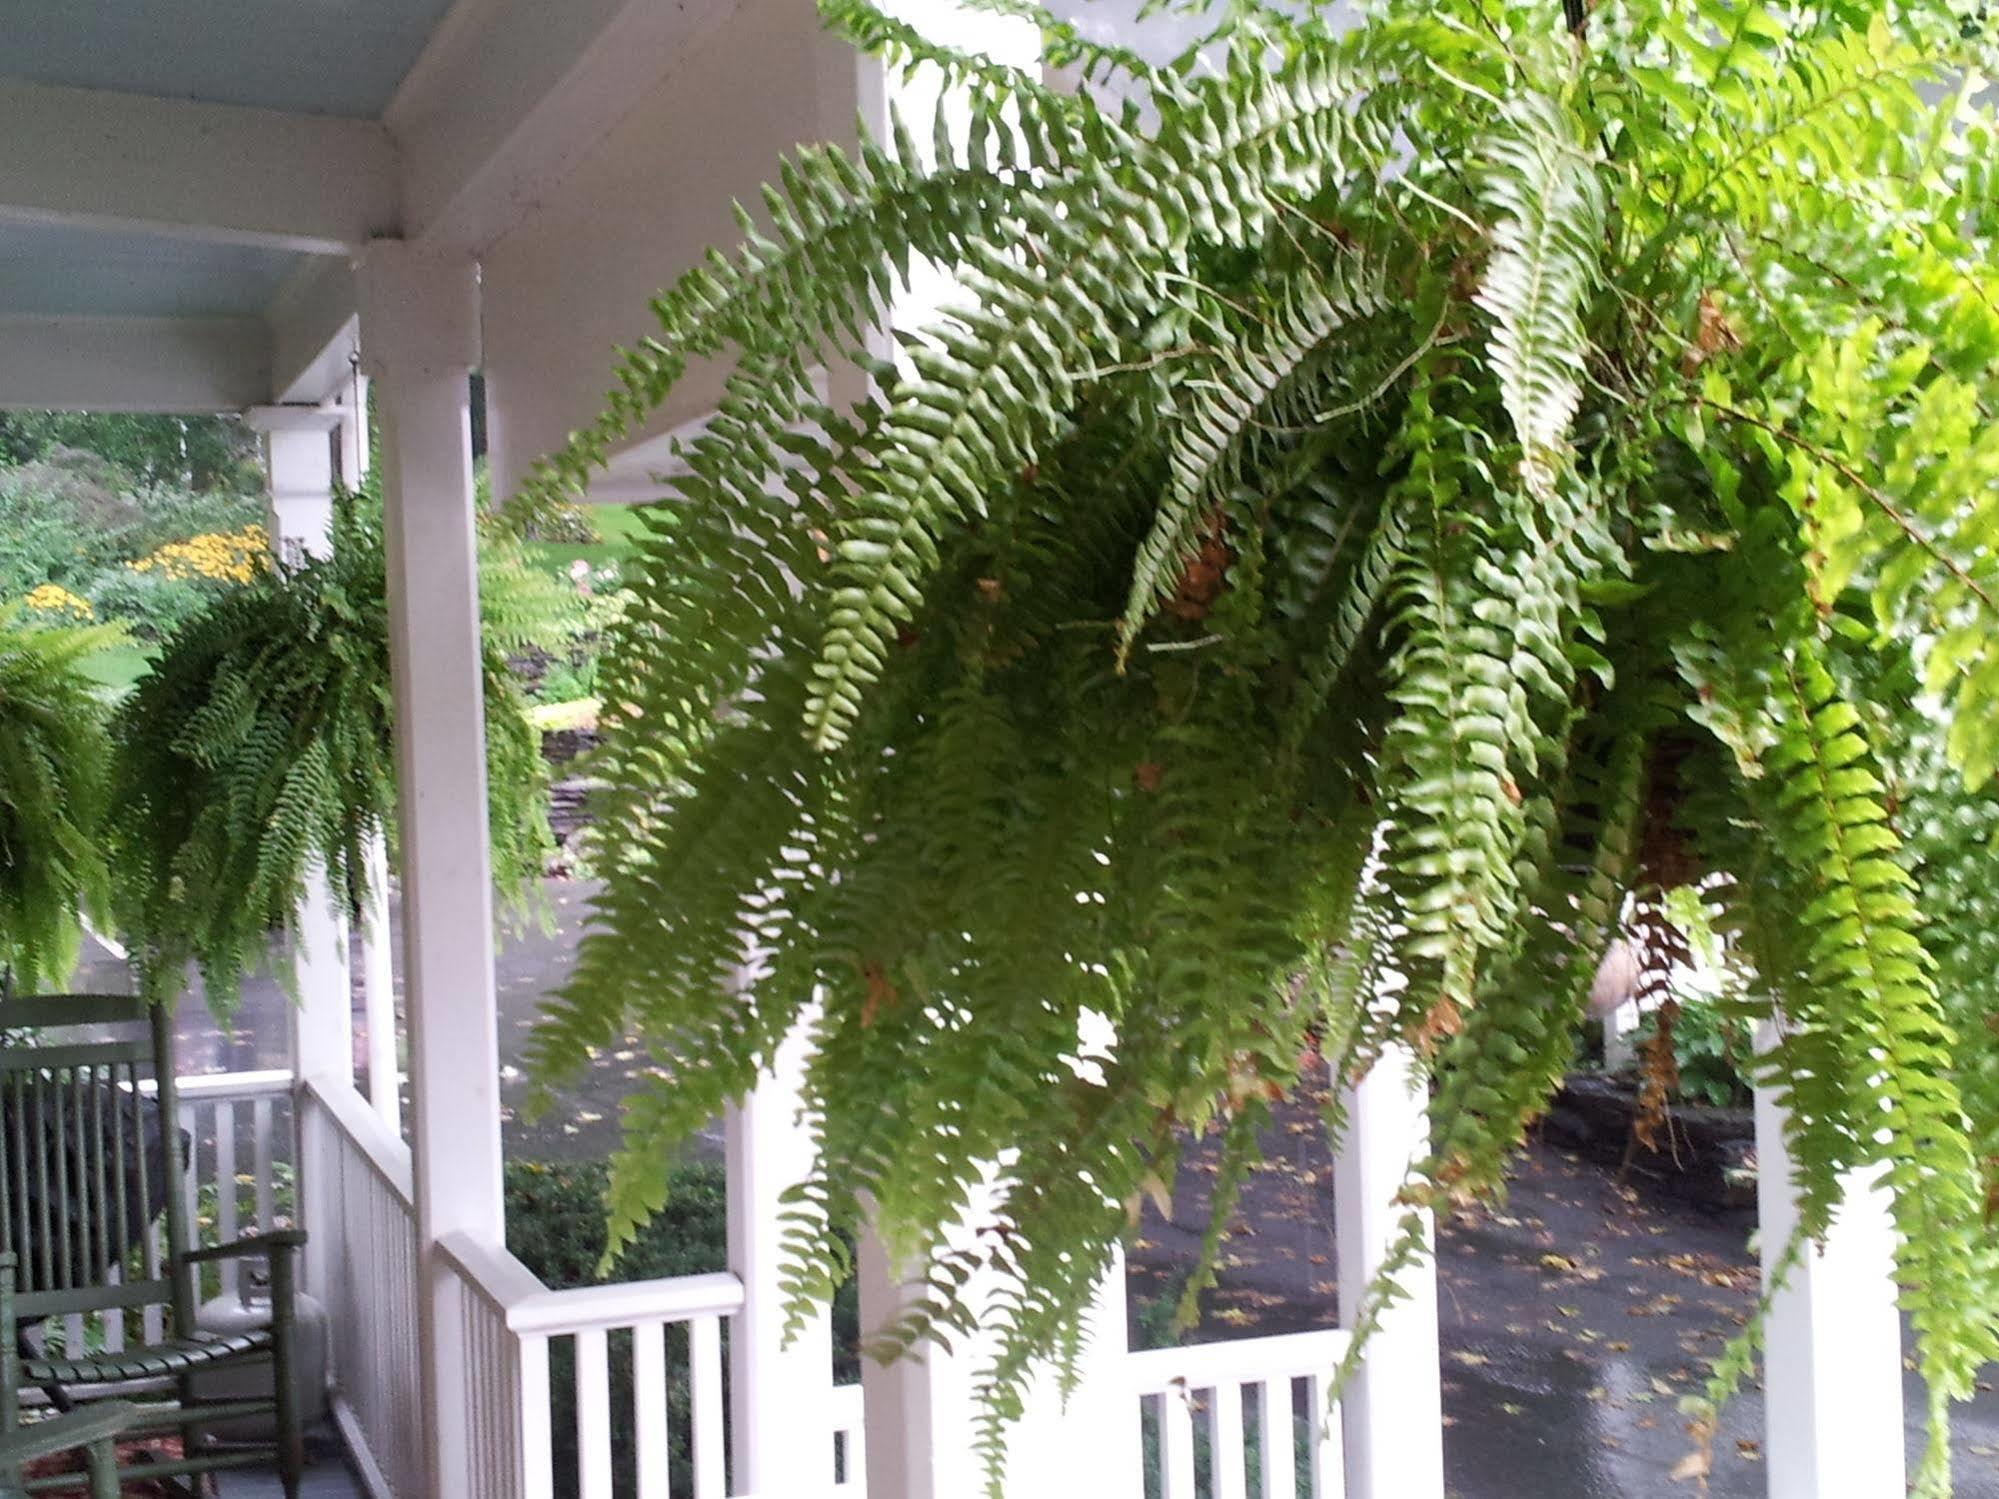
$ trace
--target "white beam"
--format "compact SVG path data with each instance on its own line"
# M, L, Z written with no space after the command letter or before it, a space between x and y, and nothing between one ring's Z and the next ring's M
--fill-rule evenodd
M358 350L358 300L352 264L346 257L325 257L306 262L282 288L264 315L270 329L273 395L284 404L319 404L350 389Z
M399 225L396 159L388 131L370 122L0 81L0 219L176 234L199 239L322 253L351 250Z
M165 413L232 412L270 399L270 339L264 323L255 319L90 318L0 317L0 409L58 409Z
M740 0L520 0L488 0L457 6L405 80L383 118L402 151L405 237L430 249L478 252L507 231L592 143L617 124L705 33L733 11Z
M396 739L408 1031L412 1080L412 1144L419 1247L419 1358L428 1495L472 1494L470 1389L446 1278L435 1263L439 1237L456 1231L488 1245L504 1244L497 1019L470 422L469 374L479 358L477 269L469 259L430 257L400 242L379 242L366 250L360 265L363 353L378 394Z

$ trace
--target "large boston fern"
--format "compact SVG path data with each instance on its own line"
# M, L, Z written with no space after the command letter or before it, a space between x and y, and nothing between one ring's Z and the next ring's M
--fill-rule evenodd
M111 821L122 919L147 993L160 999L177 993L190 963L200 966L210 1005L222 1012L234 1005L242 977L266 958L271 932L294 916L315 866L353 903L366 895L367 845L374 836L393 836L396 809L385 550L378 493L373 489L336 503L331 555L268 571L222 597L173 634L114 722L118 753ZM489 819L495 885L503 896L531 900L550 850L545 770L507 654L543 640L574 607L573 596L502 541L482 548L481 579Z
M1012 1409L1029 1359L1072 1347L1074 1315L1191 1131L1222 1129L1233 1176L1314 1043L1353 1075L1395 1037L1415 1043L1434 1075L1433 1150L1403 1194L1412 1209L1488 1190L1564 1065L1596 956L1622 908L1712 876L1761 1003L1787 1023L1769 1066L1788 1099L1807 1233L1825 1229L1844 1172L1885 1162L1902 1236L1902 1277L1938 1414L1999 1348L1999 1280L1985 1214L1998 1178L1988 830L1999 733L1999 277L1992 262L1995 140L1971 26L1941 8L1604 0L1579 34L1547 3L1380 3L1348 30L1241 2L1203 55L1158 69L1045 21L1046 50L1080 89L939 51L858 0L823 7L863 47L940 66L973 100L970 129L936 156L907 137L798 155L736 259L715 258L660 296L658 338L627 354L608 413L542 475L550 492L576 483L702 357L736 360L725 399L646 542L610 669L603 897L575 979L539 1034L551 1075L636 1026L661 1077L629 1103L615 1205L621 1235L659 1204L671 1155L808 1015L818 1041L808 1087L823 1163L796 1203L797 1291L824 1294L863 1200L894 1252L942 1252L932 1300L894 1338L969 1319L958 1290L979 1260L999 1274L995 1416ZM891 363L868 342L918 256L950 268L964 297ZM818 403L813 368L860 359L876 394L849 410ZM995 1161L1004 1200L969 1249L946 1231ZM1116 1045L1078 1067L1079 1027L1107 1019Z
M123 639L117 627L63 625L15 604L0 607L0 988L33 992L67 982L78 952L83 915L103 917L109 893L109 867L101 839L110 781L112 753L105 694L89 672L90 659Z

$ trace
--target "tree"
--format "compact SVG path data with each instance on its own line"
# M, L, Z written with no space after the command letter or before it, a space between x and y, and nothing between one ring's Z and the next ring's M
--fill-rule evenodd
M1788 1100L1805 1236L1824 1233L1846 1170L1885 1162L1935 1435L1922 1483L1948 1486L1945 1410L1999 1346L1999 1286L1985 1200L1999 1183L1988 900L1999 677L1999 282L1993 263L1995 137L1976 26L1949 7L1605 0L1588 19L1551 3L1379 3L1349 29L1240 0L1206 50L1160 68L1042 17L1046 56L1084 78L1078 90L937 46L860 0L826 0L832 24L895 64L934 63L971 99L971 126L933 162L913 136L798 153L735 258L713 257L658 298L658 335L623 355L608 411L541 473L545 493L573 489L701 357L736 360L724 401L640 553L606 673L604 889L574 977L537 1039L545 1076L636 1028L661 1071L629 1104L613 1199L617 1239L658 1208L672 1147L743 1089L819 996L808 1100L822 1163L795 1203L795 1292L823 1297L845 1269L837 1228L868 1202L892 1252L942 1255L931 1298L887 1342L970 1324L959 1290L981 1260L1005 1285L988 1385L996 1431L1033 1360L1073 1350L1076 1316L1143 1199L1164 1189L1189 1131L1224 1132L1222 1214L1307 1046L1354 1075L1393 1037L1417 1045L1433 1077L1433 1149L1404 1190L1413 1218L1361 1325L1420 1251L1412 1211L1488 1192L1565 1065L1590 977L1620 907L1719 873L1725 926L1786 1037L1766 1065ZM867 339L916 256L956 272L963 302L887 362ZM1006 1162L999 1213L970 1251L943 1239L989 1162ZM850 358L872 371L877 393L850 410L819 405L808 371ZM1115 1051L1074 1067L1084 1016L1115 1027Z
M56 448L75 448L100 455L143 483L169 485L199 491L256 492L262 483L256 435L237 420L211 416L188 417L77 412L0 412L0 457L14 463L32 462Z

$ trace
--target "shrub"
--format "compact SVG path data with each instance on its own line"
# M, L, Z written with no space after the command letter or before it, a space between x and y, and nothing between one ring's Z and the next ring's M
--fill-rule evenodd
M1672 1093L1681 1102L1717 1107L1744 1106L1752 1100L1751 1064L1753 1045L1750 1023L1733 1013L1725 1003L1701 996L1680 1000L1671 1032L1677 1081ZM1648 1040L1657 1033L1657 1014L1647 1014L1641 1027L1641 1037Z
M505 1170L507 1238L509 1250L547 1284L556 1289L717 1272L726 1268L726 1175L719 1163L685 1162L670 1170L668 1203L623 1252L610 1275L599 1274L607 1242L608 1165L595 1161L578 1163L510 1162ZM570 1340L561 1339L551 1349L551 1368L556 1481L559 1493L569 1493L575 1471L574 1356ZM689 1480L690 1397L685 1376L685 1334L670 1333L668 1401L671 1483L676 1492ZM856 1289L850 1280L833 1303L835 1378L845 1383L858 1378L858 1313ZM635 1492L632 1409L613 1394L613 1474L620 1498ZM614 1336L610 1344L612 1391L631 1388L630 1339Z
M123 621L135 636L150 641L163 641L185 626L230 586L200 579L171 576L163 572L138 572L121 563L103 569L82 585L89 603L99 617Z

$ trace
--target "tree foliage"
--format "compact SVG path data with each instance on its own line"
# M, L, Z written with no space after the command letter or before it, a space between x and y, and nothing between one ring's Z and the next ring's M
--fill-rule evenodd
M1308 8L1232 4L1203 52L1157 68L1042 17L1045 54L1083 80L1075 89L939 47L860 0L826 0L831 22L894 65L933 64L969 99L969 125L798 153L733 257L716 255L659 296L657 337L626 353L607 413L542 472L546 494L574 487L700 357L735 359L724 400L640 552L606 676L604 891L573 982L539 1031L539 1067L554 1076L636 1027L661 1076L629 1102L613 1201L619 1239L660 1206L671 1147L744 1089L797 1024L816 1032L807 1103L822 1162L794 1203L795 1291L824 1297L844 1268L838 1229L868 1203L892 1252L933 1263L932 1294L887 1343L991 1321L994 1439L1033 1359L1073 1349L1076 1317L1143 1199L1168 1183L1188 1132L1221 1128L1234 1172L1315 1040L1347 1075L1406 1040L1433 1074L1432 1149L1403 1192L1412 1217L1362 1329L1421 1249L1415 1210L1488 1191L1564 1065L1597 956L1624 903L1719 873L1727 931L1786 1036L1766 1065L1788 1101L1805 1233L1825 1231L1845 1172L1882 1162L1894 1192L1906 1299L1938 1417L1999 1347L1999 1288L1985 1206L1996 1182L1990 819L1999 694L1999 301L1993 256L1995 137L1976 29L1944 7L1607 0L1573 33L1554 3L1378 3L1340 30ZM874 339L920 260L951 271L961 299L891 351ZM834 410L813 394L818 364L866 368L873 394ZM969 1243L951 1230L1000 1162L999 1205ZM1003 1288L984 1308L963 1293L979 1266ZM1947 1485L1947 1445L1934 1441L1922 1481ZM1080 1056L1093 1019L1116 1043Z
M176 993L190 962L199 965L212 1006L232 1006L243 974L264 957L270 931L292 920L315 867L357 910L366 892L366 848L377 835L394 839L396 807L386 565L379 496L372 490L337 502L330 554L273 566L212 603L168 637L153 668L119 710L114 725L118 754L111 822L121 913L146 992L158 999ZM481 586L489 823L496 888L517 902L532 896L550 851L545 766L506 656L547 639L573 605L558 583L531 567L510 544L495 540L482 545Z
M114 626L76 626L15 604L0 608L0 976L8 986L29 992L62 984L74 967L80 935L79 917L105 914L110 872L101 839L112 761L107 704L83 663L123 637Z
M227 417L146 415L68 411L22 411L0 413L0 458L12 463L31 463L64 449L92 452L111 462L139 483L245 495L256 493L261 481L257 436L241 422Z

